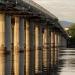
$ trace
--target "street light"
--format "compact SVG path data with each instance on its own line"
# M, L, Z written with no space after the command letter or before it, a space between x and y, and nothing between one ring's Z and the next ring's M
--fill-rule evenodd
M67 28L69 27L65 28L66 33L67 31L68 37L69 35L69 28Z
M69 38L73 37L71 36L70 34Z
M65 28L66 31L70 30L68 29L70 28Z

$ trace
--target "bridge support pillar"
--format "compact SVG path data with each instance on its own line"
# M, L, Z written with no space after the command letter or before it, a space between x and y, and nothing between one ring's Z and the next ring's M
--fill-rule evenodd
M42 43L43 39L42 32L42 27L40 25L36 25L35 30L35 73L38 74L38 75L42 73Z
M26 75L34 75L35 71L34 73L35 69L35 38L34 33L35 35L35 29L34 31L35 27L35 26L32 20L28 21L30 20L26 20Z
M11 75L12 62L12 56L11 58L12 48L12 27L11 20L11 16L7 15L6 14L5 21L5 75Z
M55 32L52 28L51 31L51 64L52 68L55 62Z
M65 37L62 36L62 44L63 48L66 48L67 47L66 43L67 44Z
M30 21L26 20L26 75L29 75L29 71L30 65L29 67L30 63L30 49L29 40L30 42L29 36L30 38L29 31L29 22Z
M62 36L60 32L59 34L59 40L58 38L59 44L59 48L62 49Z
M39 72L39 48L38 50L39 44L39 26L37 26L39 25L35 26L35 73L38 74Z
M19 21L20 21L19 17L15 16L14 19L15 19L14 30L14 52L13 50L14 54L14 75L19 75Z
M50 74L51 60L51 29L48 25L47 27L47 74Z
M19 71L19 75L24 75L24 59L25 61L24 56L24 49L25 45L24 47L25 39L24 24L25 22L24 18L20 18L19 31L19 68L20 66Z
M30 27L29 31L30 39L30 67L29 65L30 70L29 68L30 75L34 75L35 73L35 25L33 20L30 20Z
M67 47L67 40L68 39L64 38L64 43L66 49Z
M42 73L42 68L43 56L43 37L42 26L39 26L39 44L38 48L39 52L39 72Z
M63 38L62 34L60 34L60 38L61 44L61 49L65 48L64 47L63 42L64 41Z
M59 56L59 50L61 50L61 39L59 31L58 33L58 46L57 50L58 48L57 53L57 63L59 62L59 58L58 60Z
M5 65L4 67L5 63L5 54L4 56L5 50L4 49L5 45L4 40L5 28L5 15L0 13L0 75L5 75L4 71L5 73Z
M58 55L58 32L55 32L55 65L57 65Z
M49 34L50 36L49 32L49 28L47 26L45 29L44 27L43 36L43 66L45 71L48 71L49 70L50 62L50 54L49 56L50 52L50 43L49 45L50 41Z
M47 31L48 30L44 29L43 34L43 67L44 71L47 71Z

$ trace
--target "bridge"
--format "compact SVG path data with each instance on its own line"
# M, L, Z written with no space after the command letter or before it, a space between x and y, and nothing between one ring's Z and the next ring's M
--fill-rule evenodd
M51 73L52 69L57 67L58 64L59 50L67 47L67 42L68 36L64 30L61 26L59 22L58 18L39 5L32 1L28 2L27 0L26 1L22 0L0 0L0 75L45 75L43 74L48 75Z

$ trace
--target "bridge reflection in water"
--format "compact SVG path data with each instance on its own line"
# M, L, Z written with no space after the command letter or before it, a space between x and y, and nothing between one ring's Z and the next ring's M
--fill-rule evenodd
M75 49L63 49L65 50L60 50L59 56L59 60L58 67L56 71L54 69L54 72L50 75L75 75Z

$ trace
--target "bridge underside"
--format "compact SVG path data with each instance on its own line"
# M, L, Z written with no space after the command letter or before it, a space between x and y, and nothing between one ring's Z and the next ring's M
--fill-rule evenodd
M42 75L44 73L49 74L52 68L56 67L56 66L58 63L59 50L67 47L67 35L63 29L60 25L57 18L49 15L42 11L42 12L34 7L26 3L21 2L23 1L16 3L15 1L15 3L11 1L8 0L8 1L0 3L0 75ZM29 5L31 7L26 7Z

